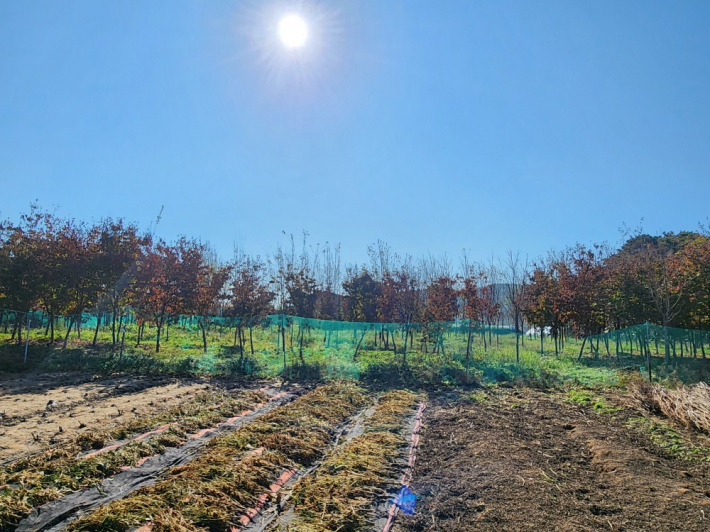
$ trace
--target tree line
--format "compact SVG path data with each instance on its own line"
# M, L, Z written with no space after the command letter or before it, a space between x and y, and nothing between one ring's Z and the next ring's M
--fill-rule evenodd
M646 322L663 326L667 337L668 327L695 329L710 329L710 240L706 231L670 233L654 236L638 233L630 236L619 249L614 250L602 245L590 247L578 245L556 253L534 263L528 278L525 301L525 316L529 322L539 327L548 327L555 338L564 330L570 328L580 337L619 329ZM665 341L665 356L669 360L669 342Z
M191 315L198 321L205 351L211 316L234 318L236 343L244 348L248 333L271 312L311 318L360 322L400 323L404 326L423 324L424 344L438 350L441 336L438 325L460 319L469 320L469 348L474 328L506 326L522 334L529 325L550 333L557 345L569 334L580 337L648 321L669 327L710 328L710 239L705 231L629 236L620 248L577 245L531 262L512 252L498 260L475 264L464 252L456 264L446 256L414 258L396 253L381 240L369 247L367 264L342 266L339 246L310 246L305 232L299 245L292 235L290 244L263 258L237 250L232 261L222 261L206 242L183 236L169 243L125 220L108 218L92 223L59 216L34 206L17 221L0 222L0 307L21 312L40 310L48 316L46 333L49 343L55 343L54 323L59 316L69 316L64 346L72 327L81 334L81 313L90 312L100 315L92 339L96 345L99 323L110 323L112 343L117 343L128 308L137 321L139 343L146 325L156 328L156 352L159 348L163 329L180 315ZM22 320L15 319L12 339L22 342ZM403 350L414 339L405 334Z

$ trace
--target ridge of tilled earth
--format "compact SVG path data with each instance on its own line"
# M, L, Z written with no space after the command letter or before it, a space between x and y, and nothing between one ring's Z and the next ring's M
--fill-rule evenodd
M61 530L66 522L71 521L77 512L86 512L98 506L126 496L141 487L150 485L156 481L164 471L187 463L197 457L205 444L214 438L227 432L236 430L275 409L294 400L306 390L290 390L275 395L271 401L251 411L244 413L209 430L202 430L179 447L169 448L162 453L142 459L139 464L104 480L97 486L69 494L33 510L30 515L21 522L15 530L20 531Z
M332 443L324 456L308 467L294 471L282 484L271 484L269 497L276 500L276 505L267 499L252 515L248 515L249 519L242 522L244 532L263 532L272 528L276 518L281 516L291 497L294 485L307 478L323 464L326 457L336 449L361 433L362 423L371 413L374 407L369 404L354 416L336 428ZM287 508L286 512L291 511Z
M424 404L415 394L405 395L410 392L401 392L398 397L394 394L385 394L354 418L340 440L336 440L324 457L287 486L279 505L273 506L248 525L244 532L259 532L280 530L317 532L327 530L365 530L370 523L375 531L382 530L388 520L391 505L401 486L402 473L408 470L412 448L412 434ZM312 507L303 512L303 501L295 505L292 496L299 498L299 491L302 498L305 494L307 500L317 500L325 512L330 512L327 519L308 519L314 515ZM395 408L401 411L397 421L388 420L384 423L371 422L373 416L378 417ZM375 448L382 447L384 462L378 468ZM316 494L308 493L317 484L333 488ZM352 503L344 514L337 512L344 509L343 500L349 497ZM352 459L359 454L350 452L352 448L362 451L363 459ZM379 478L372 478L373 470L378 470ZM390 405L391 400L400 401L400 405ZM394 448L389 448L394 441Z
M333 429L363 406L364 396L356 387L339 385L324 385L273 411L253 423L249 423L234 432L211 441L207 450L190 463L166 471L153 486L143 488L132 494L84 514L81 519L68 526L72 530L125 530L138 527L142 530L155 527L161 530L191 530L206 526L213 530L225 530L241 521L240 516L260 501L263 493L282 472L296 469L299 464L308 466L315 460L334 434Z
M425 412L421 449L415 468L412 489L419 497L415 516L399 516L394 531L539 531L547 530L570 531L604 530L623 531L705 531L710 529L710 469L707 464L674 458L653 444L649 438L627 426L628 419L639 413L623 409L614 415L596 413L590 408L568 403L559 395L524 390L491 392L483 401L440 401Z

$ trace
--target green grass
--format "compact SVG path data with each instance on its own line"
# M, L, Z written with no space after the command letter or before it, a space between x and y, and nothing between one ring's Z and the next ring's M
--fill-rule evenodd
M489 398L487 393L486 395L486 393L482 391L477 392L472 393L467 397L470 401L474 402L481 403L487 402Z
M710 447L699 446L687 441L680 433L665 422L647 417L634 417L629 420L629 426L646 434L647 434L654 443L670 455L679 458L687 460L696 460L710 462Z
M621 410L621 408L609 405L605 400L588 390L580 389L572 389L567 392L567 400L574 403L590 406L594 411L600 414L612 414Z

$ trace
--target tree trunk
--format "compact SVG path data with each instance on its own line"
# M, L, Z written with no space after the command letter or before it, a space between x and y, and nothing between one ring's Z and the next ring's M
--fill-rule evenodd
M97 339L102 317L102 313L98 313L97 320L96 328L95 328L93 340L92 345L95 348L97 344Z
M517 332L516 333L516 364L520 364L520 338L521 334Z
M204 317L199 321L202 332L203 346L203 352L207 354L207 346L206 329L204 321Z
M282 338L282 348L284 356L284 369L285 367L285 360L286 362L285 354L286 350L285 337L285 319L283 315L282 316L282 324L281 328Z
M407 346L407 342L409 335L408 324L406 324L405 327L405 338L403 350L403 361L402 363L404 368L406 366Z
M26 364L28 346L29 346L31 327L31 315L28 311L27 318L25 328L26 328L25 343L25 357L24 361Z
M692 349L693 354L693 358L697 358L697 335L696 333L692 333L689 340L690 344L689 349Z
M583 342L580 348L580 349L577 361L580 362L583 354L583 350L587 340L587 339L586 335L583 340Z
M299 356L302 365L305 365L305 360L303 354L303 330L302 323L299 327Z
M701 337L700 342L701 352L703 360L704 358L705 360L706 356L704 345L705 341L703 337Z
M124 317L123 313L119 313L118 327L118 331L116 335L116 340L117 341L112 344L112 351L115 352L115 347L118 340L118 336L124 326ZM142 337L142 331L141 329L138 342L139 344ZM143 327L144 329L144 325L143 323Z
M252 356L255 354L254 349L252 332L253 330L253 326L250 325L249 328L249 333L250 351Z
M70 319L64 339L62 349L66 349L69 335L71 331L72 327L74 323L74 317L72 316L71 315Z
M667 324L664 319L664 326L663 324L664 330L665 352L665 361L666 365L670 365L670 350L668 334L668 329Z
M160 343L160 338L163 325L164 321L164 315L161 315L160 318L156 324L156 354L159 353Z
M115 346L117 342L116 327L116 322L118 311L116 305L114 305L112 309L112 345Z
M358 353L366 333L366 330L363 330L363 332L360 338L353 356L353 361L357 360Z
M239 341L240 358L243 358L244 351L243 342L242 327L241 322L237 327L237 334Z
M124 349L125 337L126 332L126 328L125 325L122 329L121 339L119 357L119 362L121 361Z

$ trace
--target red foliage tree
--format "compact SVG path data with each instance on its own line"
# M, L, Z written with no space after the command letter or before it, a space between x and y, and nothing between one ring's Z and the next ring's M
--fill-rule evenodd
M457 291L455 285L457 280L447 275L442 275L433 280L426 289L426 303L423 314L424 320L426 327L424 341L426 342L430 337L434 343L434 351L438 350L443 351L444 347L443 339L443 335L445 331L445 322L450 322L456 319L458 312L458 308Z
M228 314L236 319L234 346L239 339L240 353L244 353L244 340L243 329L245 325L249 330L249 334L251 353L254 354L252 330L257 323L265 318L272 309L272 302L275 295L265 277L265 271L264 264L258 259L254 260L247 258L237 262L234 268L234 272L230 288Z

